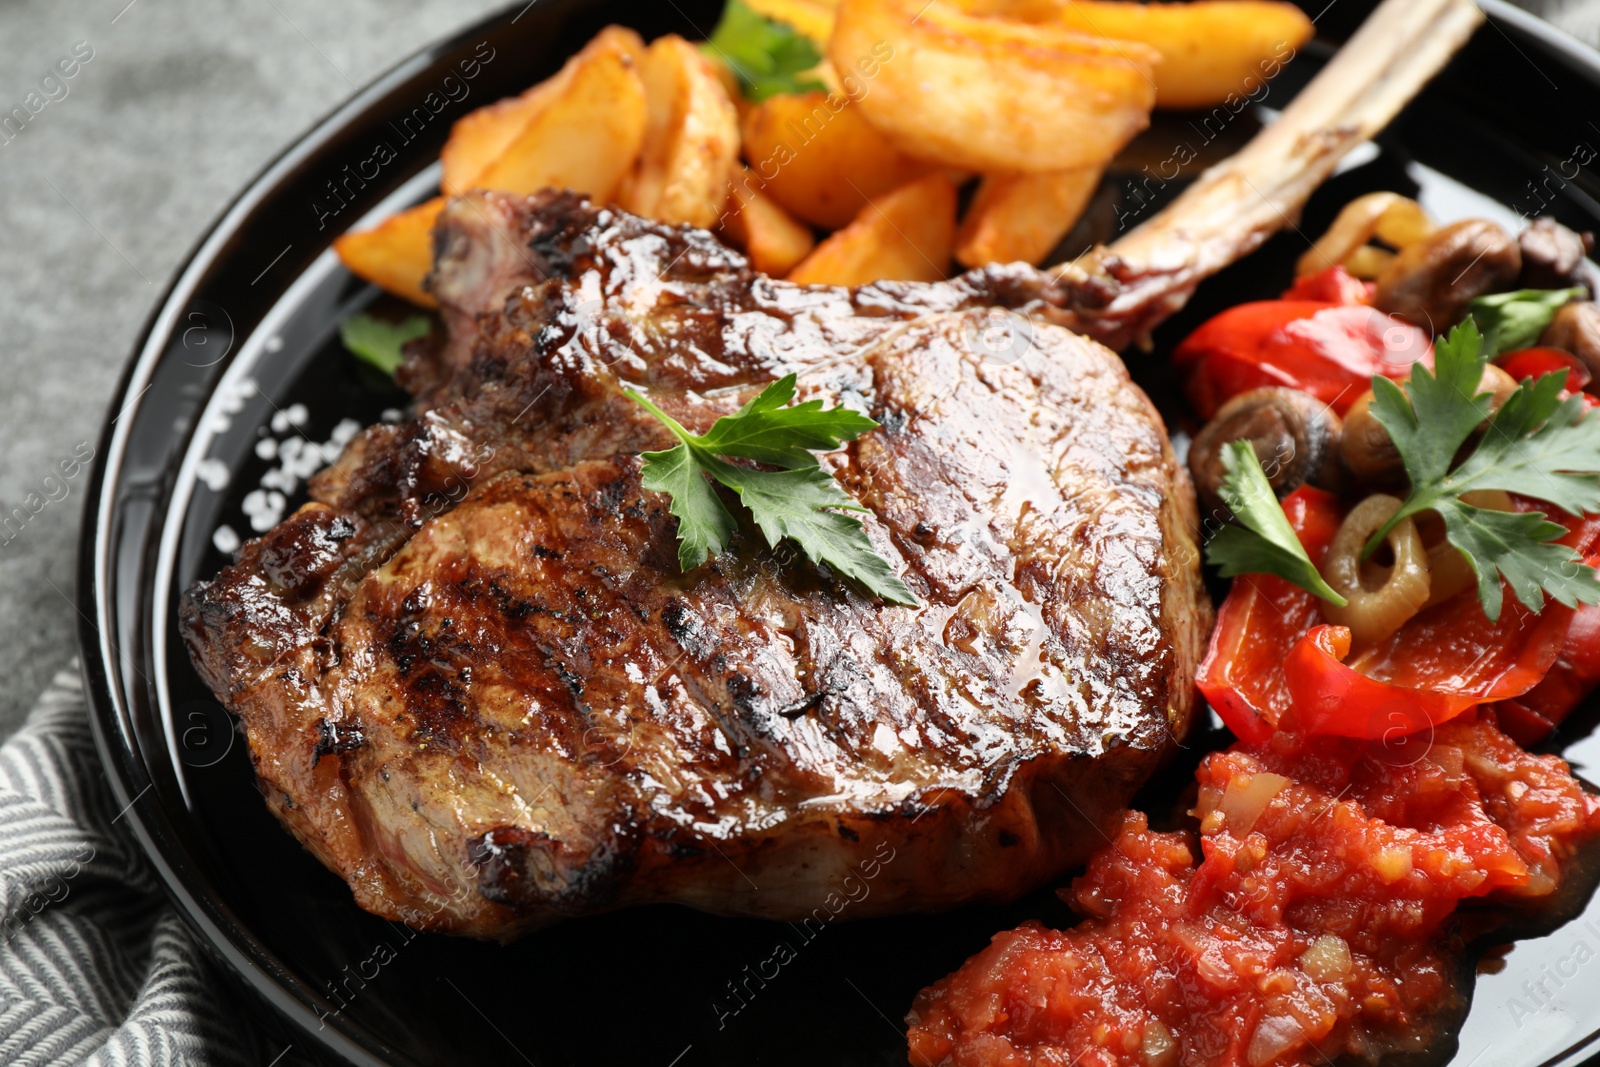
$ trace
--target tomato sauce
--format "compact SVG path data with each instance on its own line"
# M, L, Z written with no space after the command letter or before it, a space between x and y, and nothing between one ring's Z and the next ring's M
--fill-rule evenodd
M909 1020L912 1064L1149 1067L1322 1064L1346 1055L1369 1062L1387 1053L1424 1050L1434 1020L1459 1012L1461 944L1451 919L1460 901L1476 897L1526 901L1551 895L1579 839L1600 829L1600 798L1586 794L1561 759L1527 753L1489 722L1456 720L1391 746L1340 738L1303 739L1285 732L1207 756L1198 771L1197 834L1152 832L1143 813L1128 812L1111 846L1099 853L1064 895L1087 919L1065 932L1030 923L995 937L989 947L918 997Z

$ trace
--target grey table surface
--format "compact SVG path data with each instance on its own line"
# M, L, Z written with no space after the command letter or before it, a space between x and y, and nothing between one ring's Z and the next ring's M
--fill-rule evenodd
M75 654L74 554L88 471L63 479L61 466L95 444L114 386L138 329L183 257L236 192L287 144L356 89L412 51L499 6L503 0L93 0L84 2L0 1L0 116L20 105L62 58L90 56L19 134L0 133L0 476L0 738L13 732L49 678ZM1590 45L1600 44L1600 0L1523 0L1528 6ZM33 493L38 512L2 525Z

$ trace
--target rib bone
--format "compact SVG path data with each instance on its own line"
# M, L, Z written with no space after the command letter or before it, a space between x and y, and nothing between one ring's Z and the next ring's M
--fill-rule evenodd
M1332 60L1273 122L1240 151L1209 170L1166 208L1108 248L1098 248L1055 272L1067 289L1057 307L1067 313L1063 322L1116 348L1147 337L1157 323L1182 307L1200 281L1253 251L1277 230L1294 224L1307 199L1347 152L1374 136L1441 69L1484 19L1471 0L1384 0Z

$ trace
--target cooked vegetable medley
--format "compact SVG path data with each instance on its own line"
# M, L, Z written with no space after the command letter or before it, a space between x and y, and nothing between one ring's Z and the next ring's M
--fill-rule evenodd
M1483 219L1436 228L1416 204L1389 193L1354 201L1301 261L1303 275L1281 300L1240 305L1206 322L1178 347L1175 362L1205 423L1188 457L1205 515L1208 558L1235 581L1221 608L1197 685L1239 742L1201 761L1192 832L1155 833L1137 811L1064 896L1086 919L1065 932L1031 923L1008 933L919 997L910 1018L912 1062L950 1064L1241 1065L1366 1061L1433 1048L1466 1007L1457 903L1487 896L1504 916L1550 898L1579 847L1600 829L1600 804L1556 757L1528 754L1600 680L1600 418L1589 415L1599 311L1589 302L1588 239L1542 219L1517 240Z

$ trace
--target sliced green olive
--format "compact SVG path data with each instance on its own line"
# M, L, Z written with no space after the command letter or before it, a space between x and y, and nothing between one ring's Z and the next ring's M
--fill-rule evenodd
M1399 522L1385 538L1394 560L1386 566L1373 560L1363 562L1360 557L1367 540L1401 507L1399 498L1378 493L1363 500L1345 518L1328 549L1320 569L1325 581L1349 601L1344 607L1325 602L1321 608L1330 622L1350 628L1354 648L1367 647L1393 634L1428 602L1431 584L1427 552L1411 518Z

